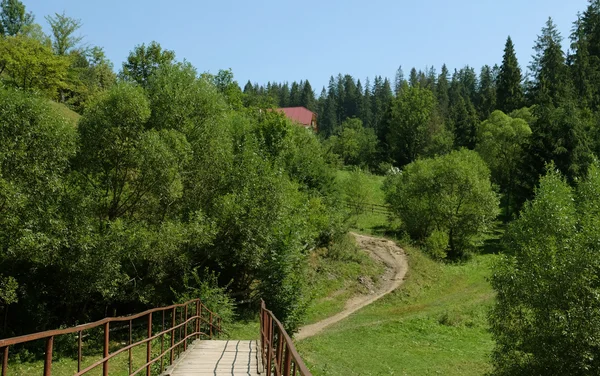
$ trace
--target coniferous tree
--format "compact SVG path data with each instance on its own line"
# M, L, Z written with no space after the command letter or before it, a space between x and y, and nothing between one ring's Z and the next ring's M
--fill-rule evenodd
M410 72L409 81L410 88L411 87L417 87L419 84L419 76L417 71L416 68L413 67Z
M371 92L370 81L368 77L365 82L364 93L362 97L361 109L359 117L361 118L365 127L371 128L373 127L372 118L372 96Z
M511 112L522 107L523 103L523 90L521 84L522 79L521 70L518 64L512 40L509 35L505 47L503 61L499 73L497 83L497 105L500 110L506 113Z
M315 96L311 86L308 80L307 79L304 83L301 94L300 99L300 106L304 106L306 108L314 112L316 103L315 102Z
M405 80L404 73L402 69L402 66L400 65L396 73L394 83L394 92L395 96L399 96L401 93Z
M478 89L476 105L480 120L485 120L489 117L496 107L496 91L492 68L486 64L481 70Z
M532 74L533 79L530 85L528 93L529 98L532 104L541 104L550 103L556 106L565 99L570 90L570 84L564 54L561 47L562 37L550 17L538 38L534 47L535 53L529 68Z
M438 109L440 114L444 119L448 115L449 101L449 72L447 68L446 64L443 64L440 75L438 77L435 91L438 104Z

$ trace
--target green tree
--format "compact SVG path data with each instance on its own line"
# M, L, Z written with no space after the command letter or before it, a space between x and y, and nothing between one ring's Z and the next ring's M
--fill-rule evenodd
M339 126L334 135L327 140L327 143L335 154L339 155L345 165L366 166L375 167L374 165L377 148L377 138L372 128L364 128L361 119L353 118L345 121Z
M522 78L521 71L516 56L512 40L509 35L507 39L504 51L503 61L500 70L497 82L497 103L498 109L506 113L521 108L523 104L523 90L521 84Z
M477 105L476 105L480 119L483 120L487 119L492 113L496 107L496 89L492 70L491 66L485 65L481 70L479 81L479 86L477 96Z
M389 154L398 166L403 166L423 156L431 156L445 153L451 146L452 138L447 133L442 123L436 115L437 104L431 90L415 87L405 89L399 98L395 98L388 113L386 124L388 131L386 139L389 150Z
M3 0L0 4L0 35L15 36L23 31L23 29L32 24L33 24L34 18L33 13L26 13L24 4L18 0Z
M69 64L69 60L64 57L54 55L52 51L49 47L42 44L36 40L19 35L0 38L0 73L5 82L13 86L28 90L33 89L39 90L51 98L55 98L58 90L67 86L66 82Z
M163 50L159 43L153 41L147 46L144 44L136 46L132 52L128 56L127 61L123 63L122 70L120 74L122 78L128 81L135 82L145 88L147 85L149 77L161 66L172 64L175 58L175 52L168 50Z
M599 265L598 253L600 214L598 210L600 171L597 165L591 166L587 178L581 181L575 192L550 164L546 176L542 178L534 200L527 203L519 218L510 225L503 242L505 253L495 266L491 283L497 294L496 302L490 316L491 330L496 343L492 357L493 375L595 375L600 367L597 339L600 335L600 307L597 299L598 289L596 278Z
M63 12L62 14L56 13L54 17L50 16L45 16L51 28L53 37L52 44L54 51L57 55L65 56L71 51L77 48L83 39L83 36L74 35L82 26L81 20L69 17Z
M550 104L556 106L566 99L570 92L570 85L568 73L564 55L561 46L562 38L551 18L549 18L534 46L535 54L529 68L533 76L533 80L530 84L528 95L532 103L545 105Z
M389 176L385 183L386 200L394 214L398 215L412 238L419 241L433 243L440 247L435 253L444 257L455 259L465 256L479 243L485 233L492 228L492 224L498 213L498 199L490 181L490 172L484 161L473 151L462 149L437 158L417 160L406 166L401 173ZM446 244L440 245L440 240L446 239Z
M498 110L493 112L491 116L478 127L477 134L477 145L476 150L481 156L490 168L491 172L492 181L500 186L501 191L505 196L506 217L510 219L511 199L517 183L517 173L519 168L523 162L524 156L524 147L527 143L531 134L531 130L528 124L525 120L518 118L512 118Z

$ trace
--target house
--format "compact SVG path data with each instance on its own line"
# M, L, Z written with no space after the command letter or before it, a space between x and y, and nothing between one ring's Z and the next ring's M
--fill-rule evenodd
M304 107L288 107L284 108L279 108L275 110L285 114L285 116L294 122L306 128L309 128L316 132L318 131L317 120L317 114L311 111Z

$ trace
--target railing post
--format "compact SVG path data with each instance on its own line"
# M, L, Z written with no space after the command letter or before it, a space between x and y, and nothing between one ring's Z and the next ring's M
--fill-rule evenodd
M281 373L282 368L283 348L284 339L283 337L283 333L279 332L278 335L278 342L276 351L276 363Z
M104 325L104 341L103 358L107 358L109 354L109 345L110 325L107 321ZM103 376L108 376L108 369L109 371L108 361L105 360L103 363Z
M132 362L132 351L131 347L128 351L128 355L129 357L128 361L129 369L129 374L133 373L132 372L133 363ZM132 345L132 320L129 320L129 345Z
M202 309L200 303L200 299L196 300L196 316L198 317L196 320L196 339L200 338L200 320L202 320Z
M286 376L290 376L291 356L291 352L289 348L289 347L286 346L285 357L283 367L283 375Z
M187 351L187 336L188 322L187 324L188 316L188 306L186 303L185 308L185 316L184 335L184 351Z
M54 336L51 336L47 338L46 345L45 357L44 366L44 376L51 376L52 361L53 349L53 344Z
M162 374L164 367L164 353L163 355L164 349L164 341L165 321L165 310L162 310L162 325L161 332L163 332L163 334L161 336L161 348L160 352L161 356L160 363L160 371Z
M5 346L3 349L3 359L1 371L1 376L7 376L8 354L9 356L9 346Z
M171 344L170 361L170 365L173 365L174 361L174 345L175 337L174 339L175 331L174 327L175 329L176 311L176 307L173 307L172 313L172 317L171 336Z
M77 371L80 372L81 370L82 352L82 331L79 331L78 336L78 360Z
M268 375L271 375L272 355L271 357L272 347L272 326L271 317L267 314L267 337L267 357L266 355L267 363L267 371L266 371Z
M151 372L151 365L149 364L151 360L151 340L148 340L147 345L147 350L146 359L147 363L146 368L146 376L150 376ZM148 315L147 339L150 339L152 336L152 313L151 311Z
M209 322L209 338L212 339L213 333L212 327L213 325L213 315L212 311L210 311Z

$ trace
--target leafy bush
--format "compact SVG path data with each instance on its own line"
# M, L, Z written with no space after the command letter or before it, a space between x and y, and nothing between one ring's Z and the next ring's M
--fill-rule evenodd
M600 240L600 168L595 164L590 167L587 179L580 182L576 190L572 189L551 164L546 175L542 178L534 200L526 204L519 218L509 226L503 243L505 254L495 267L491 283L497 294L496 303L490 315L491 330L496 343L492 357L493 375L596 375L600 366L599 348L600 328L600 312L598 274L600 263L598 256Z
M481 238L490 228L498 213L498 198L491 185L489 169L476 152L464 149L436 158L418 160L406 166L401 173L389 175L384 185L386 200L394 213L400 217L406 229L412 238L425 243L429 249L433 251L436 257L443 257L446 253L449 258L458 258L464 256L477 245ZM448 247L442 251L444 239L443 233L447 236Z

